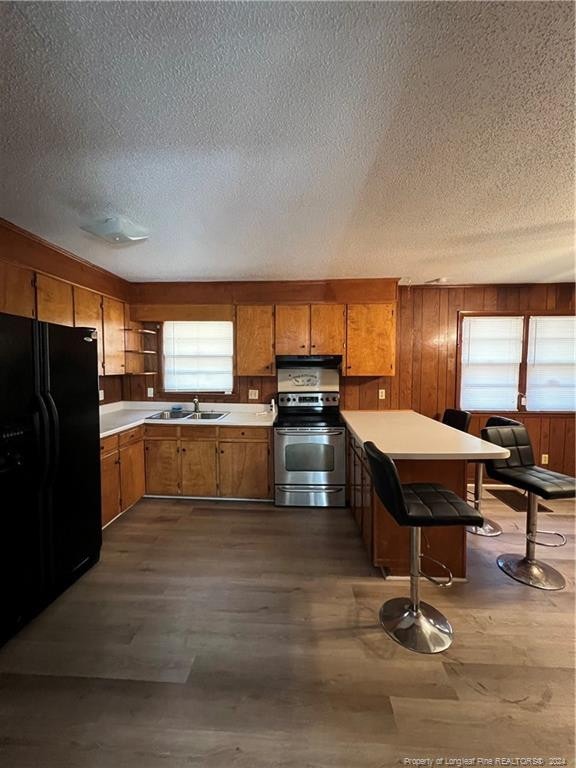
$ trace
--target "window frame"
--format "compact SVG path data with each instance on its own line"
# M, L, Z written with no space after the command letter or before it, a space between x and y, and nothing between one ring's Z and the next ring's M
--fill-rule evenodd
M523 317L522 357L519 368L517 409L510 411L501 411L494 409L497 413L515 415L521 414L560 415L569 416L574 415L575 411L543 411L527 410L525 405L520 405L520 395L526 396L528 363L529 323L531 317L549 316L554 317L574 316L572 311L546 310L535 310L507 310L503 311L493 310L459 310L457 320L456 367L456 407L460 409L461 393L462 361L463 329L463 321L465 317ZM472 411L472 413L484 414L492 412L489 409L480 411Z
M200 392L192 390L188 391L166 391L164 385L164 348L163 327L165 322L172 322L168 320L158 322L159 327L157 336L158 340L158 356L157 387L160 397L155 399L160 399L166 401L185 401L197 397L201 400L207 400L210 402L239 402L239 385L237 373L236 334L236 323L234 318L231 321L233 325L232 333L233 337L233 364L232 373L233 377L232 386L232 390L230 394L226 394L221 391L209 392L204 391Z

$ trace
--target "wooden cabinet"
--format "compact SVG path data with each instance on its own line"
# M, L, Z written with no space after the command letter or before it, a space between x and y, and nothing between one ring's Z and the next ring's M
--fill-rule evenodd
M119 454L119 450L116 450L101 457L101 503L102 525L106 525L118 515L121 513L121 491L120 487Z
M346 344L346 306L341 304L313 304L311 305L277 305L275 309L275 334L276 354L297 355L317 354L322 355L340 355L344 356Z
M104 347L104 375L121 375L125 373L125 345L124 322L124 304L120 301L106 297L103 297L103 325Z
M74 307L74 325L77 327L84 327L95 328L97 332L98 364L98 369L99 375L103 375L103 312L102 308L103 300L101 295L89 290L75 286L73 287Z
M181 440L181 494L187 496L199 496L212 497L217 496L218 491L217 482L217 444L215 440L206 441L200 440Z
M277 355L305 355L310 353L310 305L275 305L275 349Z
M121 503L122 512L126 510L135 504L145 494L145 474L144 441L141 439L119 448L120 471Z
M144 495L145 489L144 484L145 472L143 431L140 426L108 437L102 438L100 442L101 462L102 526L106 525L112 520L135 504Z
M353 304L347 306L347 355L345 371L347 376L390 376L395 374L396 319L395 304Z
M161 495L271 499L270 458L271 429L266 427L241 427L191 426L145 425L146 465L146 493Z
M157 495L178 495L180 491L180 452L179 441L174 439L145 440L146 493Z
M236 309L236 373L240 376L271 376L275 374L274 355L274 307L267 305L239 305Z
M73 293L72 285L52 277L42 274L36 274L36 281L37 316L39 320L58 324L74 326Z
M269 450L268 443L247 441L239 442L219 442L219 495L222 497L264 499L271 497L268 468Z
M345 355L346 339L346 306L339 304L313 304L310 308L311 317L310 328L310 353L325 355Z
M25 317L32 318L36 316L35 299L34 274L31 270L18 267L8 263L0 261L0 312Z

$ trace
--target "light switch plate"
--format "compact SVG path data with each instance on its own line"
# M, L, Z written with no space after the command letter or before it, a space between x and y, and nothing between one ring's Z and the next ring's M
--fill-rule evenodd
M251 400L258 400L259 396L259 390L250 389L248 392L248 398Z
M385 400L386 394L386 390L384 389L380 389L379 388L378 393L379 400Z
M147 390L147 397L149 398L153 398L154 396L154 390L152 387L148 387Z
M544 465L548 465L549 461L549 455L547 454L542 454L541 459L541 464Z
M99 400L102 401L105 399L105 391L101 389L99 391Z

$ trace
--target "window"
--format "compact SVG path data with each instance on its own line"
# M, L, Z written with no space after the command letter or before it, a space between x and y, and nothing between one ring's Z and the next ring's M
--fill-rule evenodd
M229 321L172 321L163 323L163 366L164 392L218 392L231 393L233 388L233 323Z
M526 409L533 411L552 411L557 410L570 411L575 409L576 400L575 379L576 356L575 352L576 318L568 316L532 316L529 321L527 366Z
M575 409L576 393L575 377L576 371L576 319L571 316L540 316L521 314L522 315L477 316L467 315L463 317L461 330L460 407L475 411L571 411Z

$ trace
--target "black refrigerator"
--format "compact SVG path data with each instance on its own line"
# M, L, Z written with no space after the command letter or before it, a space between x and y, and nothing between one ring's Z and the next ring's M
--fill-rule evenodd
M0 313L0 594L0 645L98 561L101 544L99 430L97 344L90 329L72 328Z

